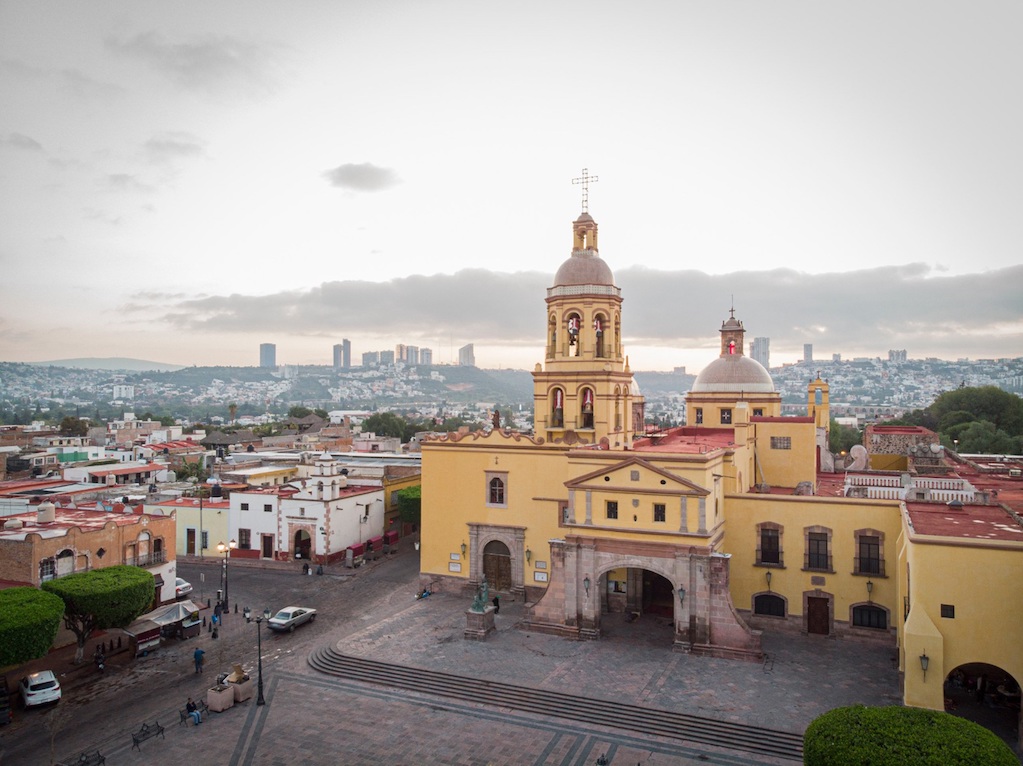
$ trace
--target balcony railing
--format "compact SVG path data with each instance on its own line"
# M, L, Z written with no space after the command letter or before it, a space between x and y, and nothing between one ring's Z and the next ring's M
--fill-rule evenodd
M874 558L858 556L854 558L854 573L862 575L876 575L882 577L886 576L884 560Z
M166 563L166 552L160 551L144 555L126 559L126 564L130 566L134 566L146 568Z
M779 550L770 550L764 551L759 548L756 551L756 564L761 565L769 565L784 566L784 561L783 552Z
M808 570L832 572L832 558L830 554L809 553L804 556L804 569Z

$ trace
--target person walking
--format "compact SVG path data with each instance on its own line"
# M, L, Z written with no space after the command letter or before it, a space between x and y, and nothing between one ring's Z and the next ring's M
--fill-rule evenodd
M195 666L195 673L202 673L204 661L204 655L205 653L203 649L197 647L193 654Z
M191 697L189 697L186 706L186 711L192 718L195 725L199 725L201 722L201 713Z

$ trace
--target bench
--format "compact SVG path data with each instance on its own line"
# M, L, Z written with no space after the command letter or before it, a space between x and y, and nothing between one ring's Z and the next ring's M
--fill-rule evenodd
M164 727L160 726L159 723L154 721L153 725L143 724L138 732L132 733L133 744L131 748L140 750L139 744L148 739L158 735L164 739Z
M209 709L205 699L201 699L194 702L201 717L204 713L208 719ZM190 715L186 708L179 709L179 725L186 724L190 718Z

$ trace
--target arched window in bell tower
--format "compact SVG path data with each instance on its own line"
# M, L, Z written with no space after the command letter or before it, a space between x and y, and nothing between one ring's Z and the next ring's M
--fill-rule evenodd
M621 395L621 388L616 385L615 392L614 415L614 426L616 431L620 431L622 428L621 405L622 396Z
M595 338L595 357L600 358L605 357L605 328L607 324L606 317L602 314L598 313L593 320L593 326Z
M566 321L568 336L568 356L579 356L581 319L578 313L573 312L569 314Z
M594 426L594 393L592 388L587 387L582 389L580 398L581 402L581 410L580 427L583 429L592 429Z
M560 428L564 426L564 391L560 388L555 388L551 391L550 398L550 423L551 427Z
M621 343L620 314L615 314L614 331L614 341L613 350L615 358L620 358L622 354Z
M555 314L551 314L549 318L548 325L547 359L552 359L556 355L557 339L557 322Z

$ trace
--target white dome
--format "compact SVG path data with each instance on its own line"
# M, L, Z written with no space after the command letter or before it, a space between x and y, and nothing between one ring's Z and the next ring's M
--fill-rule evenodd
M775 393L773 381L768 371L758 362L748 357L738 354L723 356L714 361L700 372L691 390L693 392L746 392Z

